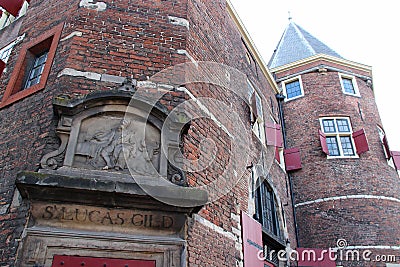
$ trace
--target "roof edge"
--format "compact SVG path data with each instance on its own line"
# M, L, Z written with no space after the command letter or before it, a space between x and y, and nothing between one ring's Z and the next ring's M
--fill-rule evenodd
M326 60L330 62L338 64L346 67L350 67L359 70L369 72L370 72L372 76L372 68L371 66L340 58L324 54L319 54L299 60L295 61L291 63L280 66L275 68L272 68L269 70L273 73L278 73L299 67L306 64L314 62L320 60Z
M275 93L279 93L280 92L278 88L278 86L273 77L271 72L263 60L254 43L239 16L235 10L230 0L226 0L228 13L230 14L239 30L246 44L255 58L263 73L266 78L275 92Z

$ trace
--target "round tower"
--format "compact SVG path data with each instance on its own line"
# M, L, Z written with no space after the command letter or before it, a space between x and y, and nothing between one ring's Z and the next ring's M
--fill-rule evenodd
M375 101L371 67L344 59L334 51L291 21L283 35L269 63L270 68L285 97L283 104L287 148L300 148L302 169L289 173L292 179L299 239L299 246L305 248L338 248L336 264L341 262L343 266L366 266L366 261L396 262L393 256L399 254L400 245L400 188L399 177L396 171L396 153L390 152Z

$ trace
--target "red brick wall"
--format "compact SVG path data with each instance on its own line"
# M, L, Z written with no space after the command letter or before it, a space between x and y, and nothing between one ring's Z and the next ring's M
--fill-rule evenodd
M189 1L188 10L188 18L190 22L190 28L187 49L189 54L196 60L218 62L235 68L247 76L263 94L264 118L268 119L270 115L277 119L277 105L273 90L261 72L259 67L253 60L250 64L246 59L247 50L241 38L240 34L228 12L225 1ZM228 259L240 259L237 254L241 251L233 250L231 246L198 246L198 242L212 238L216 244L233 242L228 239L220 236L210 237L210 228L206 232L197 221L189 232L189 244L188 248L189 258L189 263L195 266L236 266ZM240 209L248 213L249 185L250 172L247 172L231 192L222 198L204 207L199 214L204 218L227 232L231 233L235 223L231 218L232 214L239 216ZM203 85L188 87L196 97L209 97L220 100L226 104L232 103L245 122L246 127L250 128L250 113L248 105L243 106L243 101L228 94L215 86ZM277 190L279 198L284 206L289 236L294 246L295 242L295 237L290 199L287 195L287 188L285 172L274 162L270 170L272 184ZM253 135L249 144L251 152L250 161L254 163L258 162L260 154L260 144L257 138ZM195 174L192 179L198 183L205 184L211 180L216 179L218 172L206 172L205 175ZM191 125L188 139L196 135L199 130L206 128L200 123L195 123ZM214 128L210 127L208 133L211 137L217 133L219 141L225 136ZM223 254L226 261L210 262L208 255L214 255L218 260ZM272 101L272 114L267 108L270 104L270 97ZM267 157L273 157L272 150ZM227 155L221 154L223 160ZM192 140L186 140L189 144Z

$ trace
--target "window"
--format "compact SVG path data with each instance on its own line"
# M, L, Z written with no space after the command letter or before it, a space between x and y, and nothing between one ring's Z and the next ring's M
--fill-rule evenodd
M348 95L357 96L359 97L360 95L355 77L353 76L347 75L340 73L339 74L340 80L343 93Z
M44 88L48 77L55 54L60 36L63 28L63 23L44 33L23 46L20 52L0 105L1 108L15 102L36 92Z
M252 129L255 134L264 145L265 143L265 130L263 114L262 101L261 97L257 91L255 89L251 82L248 79L249 94L251 97L250 101L251 105L251 120L253 124Z
M272 189L266 181L262 182L262 177L258 181L259 186L256 191L255 199L256 209L255 219L262 225L263 237L263 245L264 255L268 255L267 260L277 266L279 265L279 260L276 252L280 250L285 248L282 231L281 230L280 218L278 213L279 207L277 203L275 195ZM275 251L275 253L271 252Z
M349 118L320 118L321 127L326 139L326 143L329 154L329 156L334 157L357 157L355 150L354 142L352 137L352 133L353 134Z
M34 85L39 83L42 75L43 71L48 55L48 51L45 51L44 53L35 57L33 65L30 71L24 87L24 89L26 89Z
M1 59L4 63L8 63L7 62L11 53L12 49L14 45L14 43L12 43L8 45L0 50L0 61Z
M281 233L278 212L277 212L279 208L276 203L275 197L272 188L265 182L260 182L261 178L258 183L260 183L256 191L256 218L261 224L266 232L279 239L281 238Z
M282 84L283 90L283 92L286 97L285 101L287 101L299 98L305 95L304 94L304 93L302 85L301 76L297 76L297 77L291 79L283 82Z

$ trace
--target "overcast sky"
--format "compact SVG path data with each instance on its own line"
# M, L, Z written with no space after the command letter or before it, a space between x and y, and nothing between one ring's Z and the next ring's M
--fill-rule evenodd
M399 15L400 1L394 0L369 1L363 0L338 0L332 1L310 0L277 0L273 1L259 0L231 0L232 3L266 63L268 62L288 23L288 10L294 22L334 50L346 59L371 66L373 70L373 80L376 99L383 124L392 150L400 151L400 112L396 109L400 107L400 82L395 79L400 77L399 67L400 59L400 46Z

